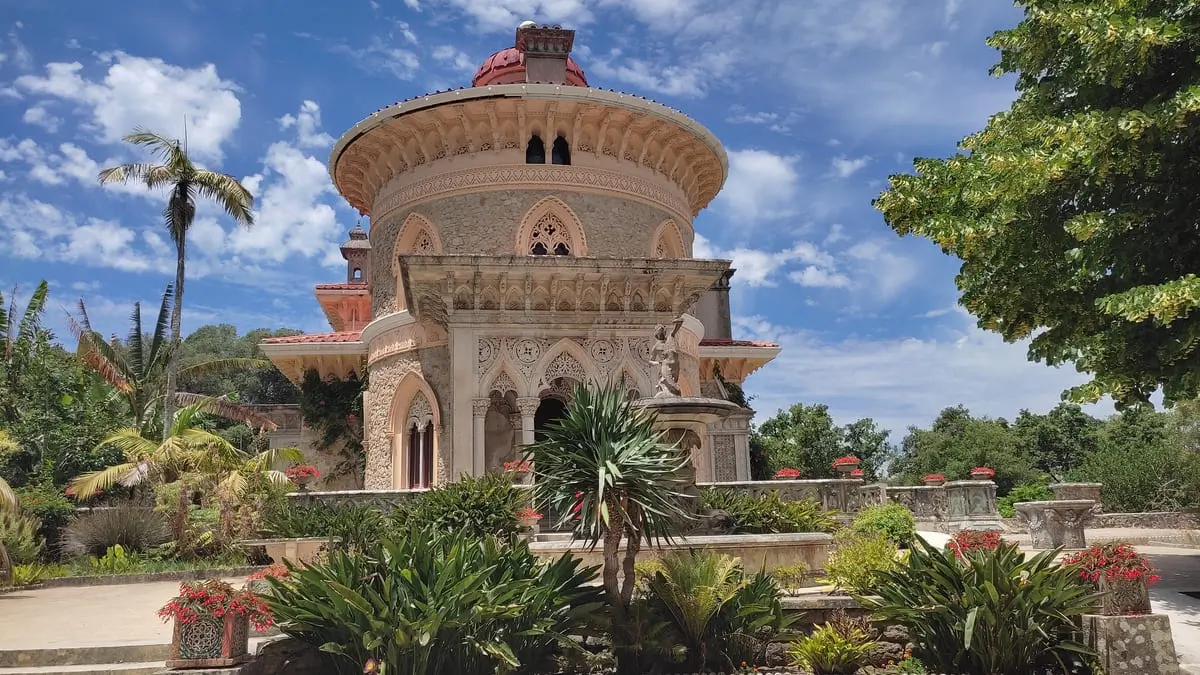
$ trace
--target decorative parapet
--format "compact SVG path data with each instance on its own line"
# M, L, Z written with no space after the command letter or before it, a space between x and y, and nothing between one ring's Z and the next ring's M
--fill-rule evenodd
M862 507L862 494L860 490L865 483L860 479L812 479L805 480L743 481L731 482L699 483L698 487L703 488L729 489L756 495L766 495L776 491L783 500L794 501L809 499L817 502L826 510L834 510L849 516L857 513Z
M885 486L885 497L890 501L904 506L910 510L918 521L945 521L947 513L947 498L945 486Z
M996 504L996 484L990 480L965 480L948 482L940 488L945 490L947 496L946 529L951 532L964 529L983 530L999 530L1002 526Z

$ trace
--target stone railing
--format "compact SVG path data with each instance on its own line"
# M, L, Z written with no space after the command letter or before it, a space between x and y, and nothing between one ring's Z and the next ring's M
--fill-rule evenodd
M754 495L765 495L774 492L778 493L781 499L789 501L812 500L818 502L824 510L834 510L847 515L852 515L871 503L872 492L864 491L865 483L860 479L811 479L809 480L783 480L698 483L697 487L704 489L726 489Z
M356 490L334 491L302 491L292 492L287 495L291 503L306 506L322 504L335 508L350 504L368 504L387 510L393 509L400 505L408 502L427 491L426 489L407 489L403 490Z

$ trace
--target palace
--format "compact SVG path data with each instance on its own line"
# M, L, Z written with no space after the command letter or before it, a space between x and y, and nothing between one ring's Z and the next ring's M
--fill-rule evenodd
M516 31L515 45L487 57L467 88L425 95L381 108L343 134L333 148L328 168L339 193L370 222L369 232L355 226L341 250L348 264L345 283L319 284L314 291L333 332L264 340L262 347L271 360L295 382L313 368L323 377L369 373L363 405L366 489L420 488L499 468L535 439L539 428L562 413L576 385L618 381L635 398L653 396L657 377L649 361L656 326L681 318L679 387L683 396L724 397L727 383L737 384L779 354L777 345L731 339L728 261L693 259L693 217L710 203L726 180L726 152L711 132L678 111L639 96L593 88L570 55L575 31L525 22ZM698 482L749 480L748 426L753 411L743 409L711 425L694 454Z

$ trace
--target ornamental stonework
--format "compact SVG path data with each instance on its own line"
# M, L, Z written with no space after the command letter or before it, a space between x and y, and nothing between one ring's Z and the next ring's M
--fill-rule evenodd
M435 324L415 323L390 330L371 341L368 347L368 365L385 358L406 352L427 347L441 346L447 344L448 338L445 330Z

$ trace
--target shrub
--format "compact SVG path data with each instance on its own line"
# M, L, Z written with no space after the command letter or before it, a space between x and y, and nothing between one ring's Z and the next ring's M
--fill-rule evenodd
M802 588L805 584L809 570L808 566L803 561L799 561L791 565L778 567L772 570L770 574L783 589L792 590Z
M1012 518L1016 516L1015 504L1019 502L1046 501L1054 499L1054 493L1044 484L1037 484L1025 484L1014 487L1010 493L997 499L997 508L1000 515L1005 518Z
M93 573L103 575L129 574L138 570L142 562L140 557L135 553L128 553L120 544L109 547L102 557L90 557L89 563Z
M1001 543L1001 532L996 530L986 530L982 531L972 530L960 530L953 535L946 545L946 549L951 552L958 558L962 559L968 556L972 551L989 551L997 549Z
M661 566L648 581L644 598L652 614L662 618L668 626L666 645L675 645L673 652L681 672L733 672L737 662L759 660L764 657L770 640L791 623L783 614L778 586L770 575L761 572L747 579L737 558L704 550L668 553L660 561Z
M859 598L863 605L875 611L875 619L900 624L908 630L917 657L934 673L987 673L995 675L1023 675L1053 666L1060 673L1095 656L1076 641L1079 617L1093 608L1094 596L1074 569L1056 564L1057 551L1047 551L1028 559L1015 545L1004 543L992 551L971 551L962 561L921 541L911 550L906 567L881 573L873 591L878 597Z
M60 489L48 484L39 484L22 487L16 490L19 505L22 512L35 518L40 522L39 535L46 541L46 550L52 553L59 549L62 530L75 514L75 505Z
M816 675L849 675L856 672L869 658L876 644L871 635L869 624L862 620L851 620L842 616L817 628L811 635L803 637L792 645L789 654L794 664L810 670Z
M33 585L45 580L65 576L67 572L62 566L37 563L17 565L13 568L13 586L20 587Z
M764 495L755 495L727 489L710 489L703 492L703 506L711 510L725 510L734 519L738 533L755 533L833 532L839 526L832 512L824 511L816 501L808 499L793 501L785 501L774 491Z
M549 563L539 562L523 541L503 542L494 537L476 538L461 532L444 532L425 527L400 538L371 544L358 555L333 550L327 561L292 570L286 578L268 578L272 593L264 597L282 631L334 655L338 673L359 675L371 660L390 673L419 675L441 673L472 675L497 672L536 672L540 668L552 668L551 659L572 647L569 638L600 619L603 590L593 584L596 568L580 568L579 562L568 554Z
M906 546L911 543L916 533L915 517L909 509L902 505L894 503L889 503L884 505L874 506L863 509L852 523L851 529L857 532L880 532L892 541L902 546Z
M168 527L161 516L150 508L116 507L95 510L79 516L64 529L63 552L70 556L87 555L101 557L113 546L119 545L127 552L145 552L169 540Z
M338 539L337 547L349 550L361 550L388 535L389 526L383 514L377 507L367 504L348 503L332 506L322 503L298 505L282 501L274 504L263 518L263 531L272 536L282 538L330 537Z
M30 516L14 512L0 510L0 541L7 550L13 565L24 565L35 562L43 549L44 541L39 535L40 523L37 519Z
M880 532L856 532L851 530L839 533L825 566L827 577L825 581L841 589L860 594L870 594L883 573L900 568L899 549L897 545Z
M479 477L464 476L458 481L434 488L419 497L411 516L423 523L445 531L464 531L481 536L486 535L511 536L519 531L516 513L524 504L526 493L514 485L511 476L504 473L492 472Z

